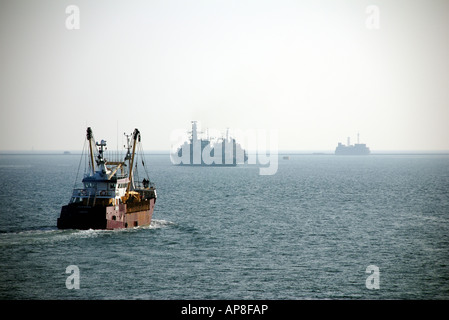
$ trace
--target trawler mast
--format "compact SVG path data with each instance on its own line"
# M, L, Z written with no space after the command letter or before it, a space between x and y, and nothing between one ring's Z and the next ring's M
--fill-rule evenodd
M140 141L140 133L138 129L135 129L132 136L133 140L133 144L132 148L133 148L131 155L130 163L129 174L129 182L127 188L126 195L129 196L129 193L131 185L133 182L133 170L136 147L137 140L138 136ZM128 148L128 152L129 154L129 150Z

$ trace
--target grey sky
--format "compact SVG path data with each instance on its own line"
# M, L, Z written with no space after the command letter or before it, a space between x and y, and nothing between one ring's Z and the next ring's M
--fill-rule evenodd
M118 127L120 135L137 127L142 133L144 148L155 150L169 150L170 133L179 128L189 129L191 120L199 120L203 128L278 129L280 150L333 150L339 141L345 142L348 135L355 141L358 132L372 150L449 150L449 1L338 1L334 0L312 1L255 1L172 1L8 1L0 0L0 150L73 150L82 148L86 126L91 126L97 139L105 138L115 147ZM77 5L80 11L80 30L66 29L68 5ZM367 29L366 22L370 15L365 11L369 5L378 6L380 29Z

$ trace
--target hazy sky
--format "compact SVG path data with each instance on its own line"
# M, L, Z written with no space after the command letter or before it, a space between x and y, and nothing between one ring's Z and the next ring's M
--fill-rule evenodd
M0 0L0 150L75 150L83 147L86 126L91 126L97 139L106 139L115 147L118 133L130 132L137 127L142 132L143 146L149 150L169 150L171 131L181 128L190 129L190 120L199 120L203 128L278 129L280 150L333 150L339 141L345 142L348 135L355 142L357 131L372 150L449 150L449 0L352 1L248 0L78 1L36 1ZM79 7L79 29L69 30L65 21L73 16L65 10L70 4ZM366 8L373 4L379 11L379 28L372 28L375 15Z

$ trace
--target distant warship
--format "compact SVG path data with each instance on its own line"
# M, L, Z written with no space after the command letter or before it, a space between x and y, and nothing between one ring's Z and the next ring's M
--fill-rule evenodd
M370 154L370 149L364 144L359 143L359 134L357 134L357 142L355 145L351 145L350 142L350 137L348 137L347 141L347 145L345 145L340 142L339 141L338 145L335 150L335 155L366 155Z
M179 147L177 151L177 156L183 160L177 165L184 166L237 166L237 164L246 162L248 158L247 153L235 139L229 136L229 132L227 132L226 137L223 137L214 142L208 137L201 137L197 128L197 121L192 121L192 131L189 140ZM204 159L206 155L208 159Z

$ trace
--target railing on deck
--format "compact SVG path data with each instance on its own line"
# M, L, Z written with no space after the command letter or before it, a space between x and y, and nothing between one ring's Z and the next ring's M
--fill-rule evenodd
M72 197L81 198L89 198L93 197L104 198L114 198L115 196L115 191L113 190L96 190L96 192L90 191L87 189L74 189L72 195Z

